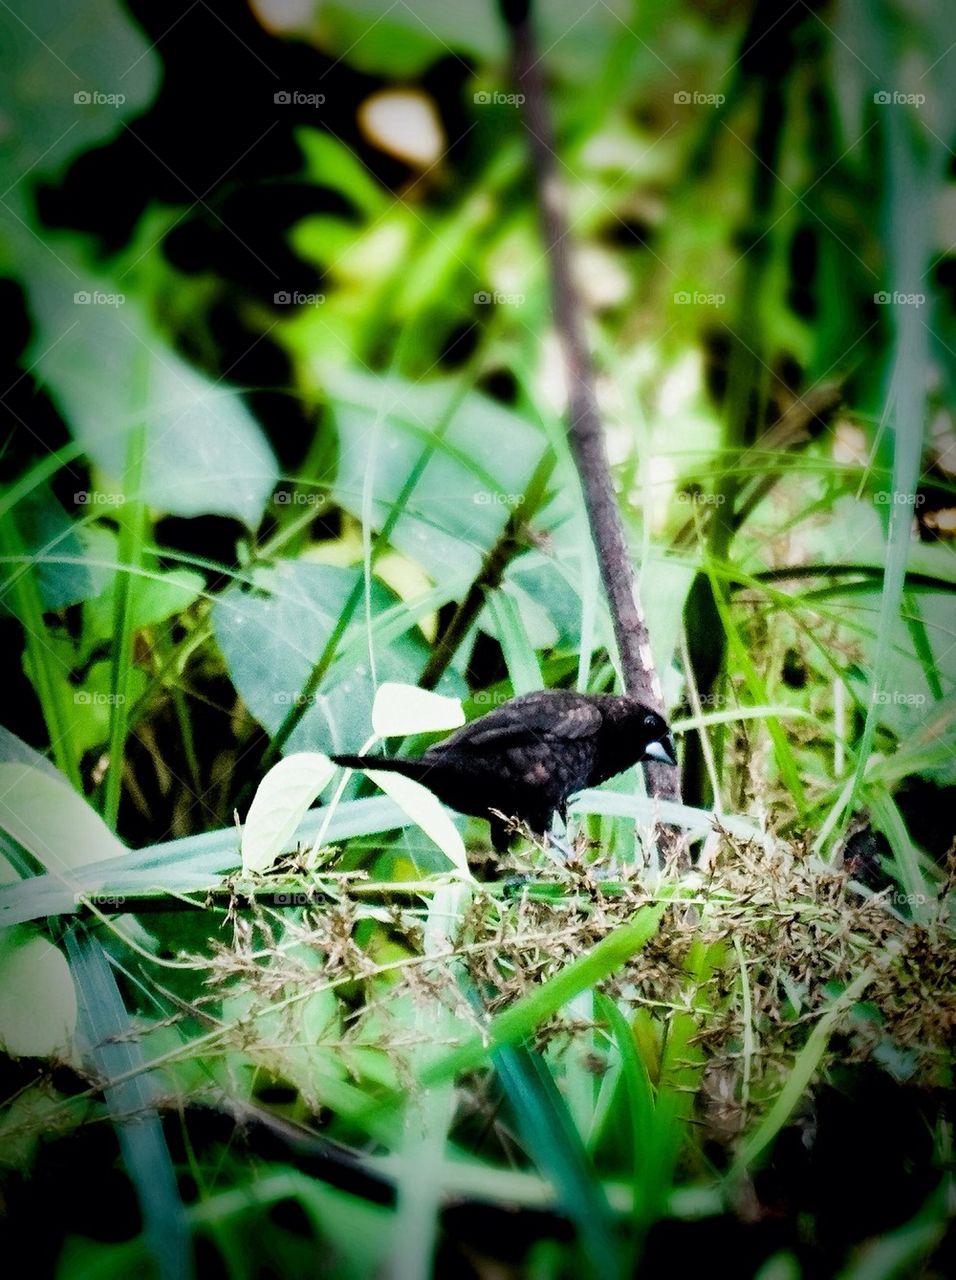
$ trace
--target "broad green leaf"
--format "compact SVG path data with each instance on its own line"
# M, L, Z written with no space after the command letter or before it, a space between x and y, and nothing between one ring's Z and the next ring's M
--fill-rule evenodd
M82 563L85 547L80 534L47 485L38 486L20 500L8 517L16 521L23 551L30 556L37 585L45 610L56 611L95 595L99 585L88 568ZM10 608L16 596L8 589L8 579L24 571L23 564L3 564L0 569L3 586L0 590L0 601L4 608Z
M379 0L352 0L348 3L324 3L320 11L304 7L291 18L284 16L283 31L308 39L336 58L348 57L348 63L363 72L406 78L419 75L434 61L454 50L498 61L505 57L504 29L489 0L475 4L467 0L452 0L446 4L433 0L412 7L404 5L382 8ZM261 0L267 12L272 0Z
M74 742L79 750L84 751L106 743L109 735L111 709L116 695L112 691L111 666L108 660L92 663L79 687L69 681L66 670L56 674L63 681L65 694L72 700ZM148 686L148 677L140 667L130 665L126 693L122 695L128 699L130 710L136 705Z
M296 139L305 157L307 178L317 186L331 188L347 198L368 219L375 220L388 208L389 196L371 175L368 169L345 144L331 134L318 128L304 127L296 131Z
M263 778L253 799L242 834L241 851L243 872L262 872L268 869L279 855L290 847L291 840L304 815L335 772L335 767L328 757L320 753L297 753L280 760Z
M151 99L160 81L160 58L143 32L116 0L90 0L84 5L82 22L71 20L57 0L32 0L21 19L12 9L8 12L0 63L7 101L17 103L17 110L5 112L2 182L8 196L27 206L23 190L28 175L32 184L61 173L73 157L120 134L125 118L139 112Z
M86 669L79 684L71 676L74 670L84 662L84 654L62 630L44 637L43 652L49 660L44 677L57 696L69 722L70 742L77 755L106 743L109 733L111 709L117 700L112 688L111 663L107 660L94 661ZM133 707L148 686L148 677L140 667L130 666L128 686L124 696ZM37 675L30 652L24 651L24 669L32 684L37 687ZM94 636L83 637L92 642L82 649L89 652L93 647Z
M596 594L590 584L597 582L597 570L592 545L575 535L574 522L566 519L568 496L563 491L560 502L552 503L541 514L541 525L548 529L549 549L547 554L531 549L511 563L505 575L505 582L518 588L517 598L524 624L536 649L557 647L575 649L581 644L582 591L591 592L593 604ZM610 622L603 619L607 636L611 635ZM544 616L549 628L544 630L539 621ZM600 636L592 638L592 648L600 643Z
M148 506L183 517L213 513L233 517L255 527L278 477L275 458L259 427L233 388L213 383L170 348L139 302L108 279L92 279L66 245L59 245L58 259L36 259L28 273L27 290L35 323L34 342L25 359L45 382L71 429L103 476L99 489L119 503L124 498L128 439L140 422L146 431L141 497Z
M213 628L233 681L249 710L270 734L275 733L300 695L360 575L360 571L301 561L282 561L271 567L259 567L253 572L254 592L232 587L215 601L212 611ZM320 750L325 752L354 750L367 739L377 681L414 682L424 665L427 651L411 613L406 630L376 651L375 680L370 669L364 613L361 609L343 637L343 650L354 640L364 657L333 664L285 747L287 752ZM391 592L375 580L369 596L373 621L397 604Z
M321 8L277 6L274 0L258 0L258 8L265 13L279 12L282 31L308 40L336 59L342 58L362 72L406 81L421 75L431 64L450 55L496 69L508 66L507 31L492 0L420 0L415 5L399 4L383 7L380 0L339 0L323 3ZM641 45L647 49L660 33L647 19L642 23L631 10L602 3L583 10L574 0L549 0L534 11L540 48L547 52L548 62L575 83L590 87L604 69L616 41L621 39L624 17L641 30ZM515 105L493 107L488 89L468 93L475 112L504 111L508 125L514 123ZM509 85L500 70L491 84L507 92Z
M502 533L511 504L519 503L546 443L541 432L524 419L476 391L463 397L443 438L436 446L390 537L394 546L422 565L436 583L466 586L478 573L484 555ZM395 377L377 377L364 372L324 370L323 379L342 446L334 491L335 500L360 520L366 483L372 483L372 523L381 528L447 405L457 393L457 384L449 381L414 383Z
M188 569L163 570L149 565L147 571L149 576L136 575L133 586L130 625L134 632L163 622L167 619L183 613L192 605L205 587L203 576ZM113 575L107 589L94 599L88 601L84 610L84 649L89 650L99 641L111 636L116 575Z

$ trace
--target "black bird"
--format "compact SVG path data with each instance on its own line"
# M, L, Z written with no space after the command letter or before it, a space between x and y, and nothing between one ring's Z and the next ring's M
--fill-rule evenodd
M512 836L505 821L489 811L496 810L526 824L535 834L548 835L555 811L565 820L567 801L573 793L598 784L646 759L676 765L673 743L665 719L631 697L616 695L587 695L569 691L540 691L511 699L430 748L418 759L333 754L332 760L345 767L396 772L423 784L452 809L489 820L493 847L500 852L507 850Z

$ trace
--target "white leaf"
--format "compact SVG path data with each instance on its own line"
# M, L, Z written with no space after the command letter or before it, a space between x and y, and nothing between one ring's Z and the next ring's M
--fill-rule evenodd
M377 690L372 715L373 730L379 737L402 736L458 728L466 722L460 699L442 695L408 684L396 682L385 682Z
M321 753L296 753L282 759L264 777L255 794L244 827L241 844L242 869L244 873L265 871L288 846L304 815L335 772L335 767L327 756Z
M472 880L462 839L446 810L435 796L422 785L400 775L368 768L365 772L419 827L441 850L464 878Z
M37 858L49 872L63 872L94 862L124 854L126 849L99 816L65 780L19 762L0 762L0 827Z
M21 929L6 930L0 939L0 1044L12 1056L46 1057L53 1054L64 1055L70 1046L75 1029L77 1012L76 994L69 966L63 954L48 942Z

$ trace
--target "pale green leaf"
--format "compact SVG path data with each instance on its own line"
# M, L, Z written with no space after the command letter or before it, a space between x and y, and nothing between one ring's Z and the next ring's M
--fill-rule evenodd
M31 853L51 872L63 872L94 862L124 854L125 848L91 807L67 783L22 763L0 763L0 827Z
M365 770L368 775L415 823L445 854L458 871L466 878L471 878L463 841L446 810L432 793L419 783L396 774L370 769Z
M60 951L42 938L30 935L28 930L17 928L5 932L0 938L0 1044L12 1056L44 1057L55 1054L62 1055L69 1049L76 1026L77 1004L76 994L68 963Z
M266 871L289 844L304 815L335 772L335 767L325 754L315 752L293 754L279 761L263 778L252 801L243 832L241 844L242 869L245 873Z
M372 711L372 723L374 731L379 737L402 736L413 734L454 729L466 723L460 699L441 695L409 684L397 682L385 682L378 689Z

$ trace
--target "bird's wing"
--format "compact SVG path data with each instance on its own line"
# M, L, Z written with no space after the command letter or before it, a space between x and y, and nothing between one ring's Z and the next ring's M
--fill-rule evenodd
M602 720L601 712L592 702L570 691L537 692L514 699L463 727L430 750L443 753L449 749L493 748L498 751L537 740L572 740L587 737L597 732Z

